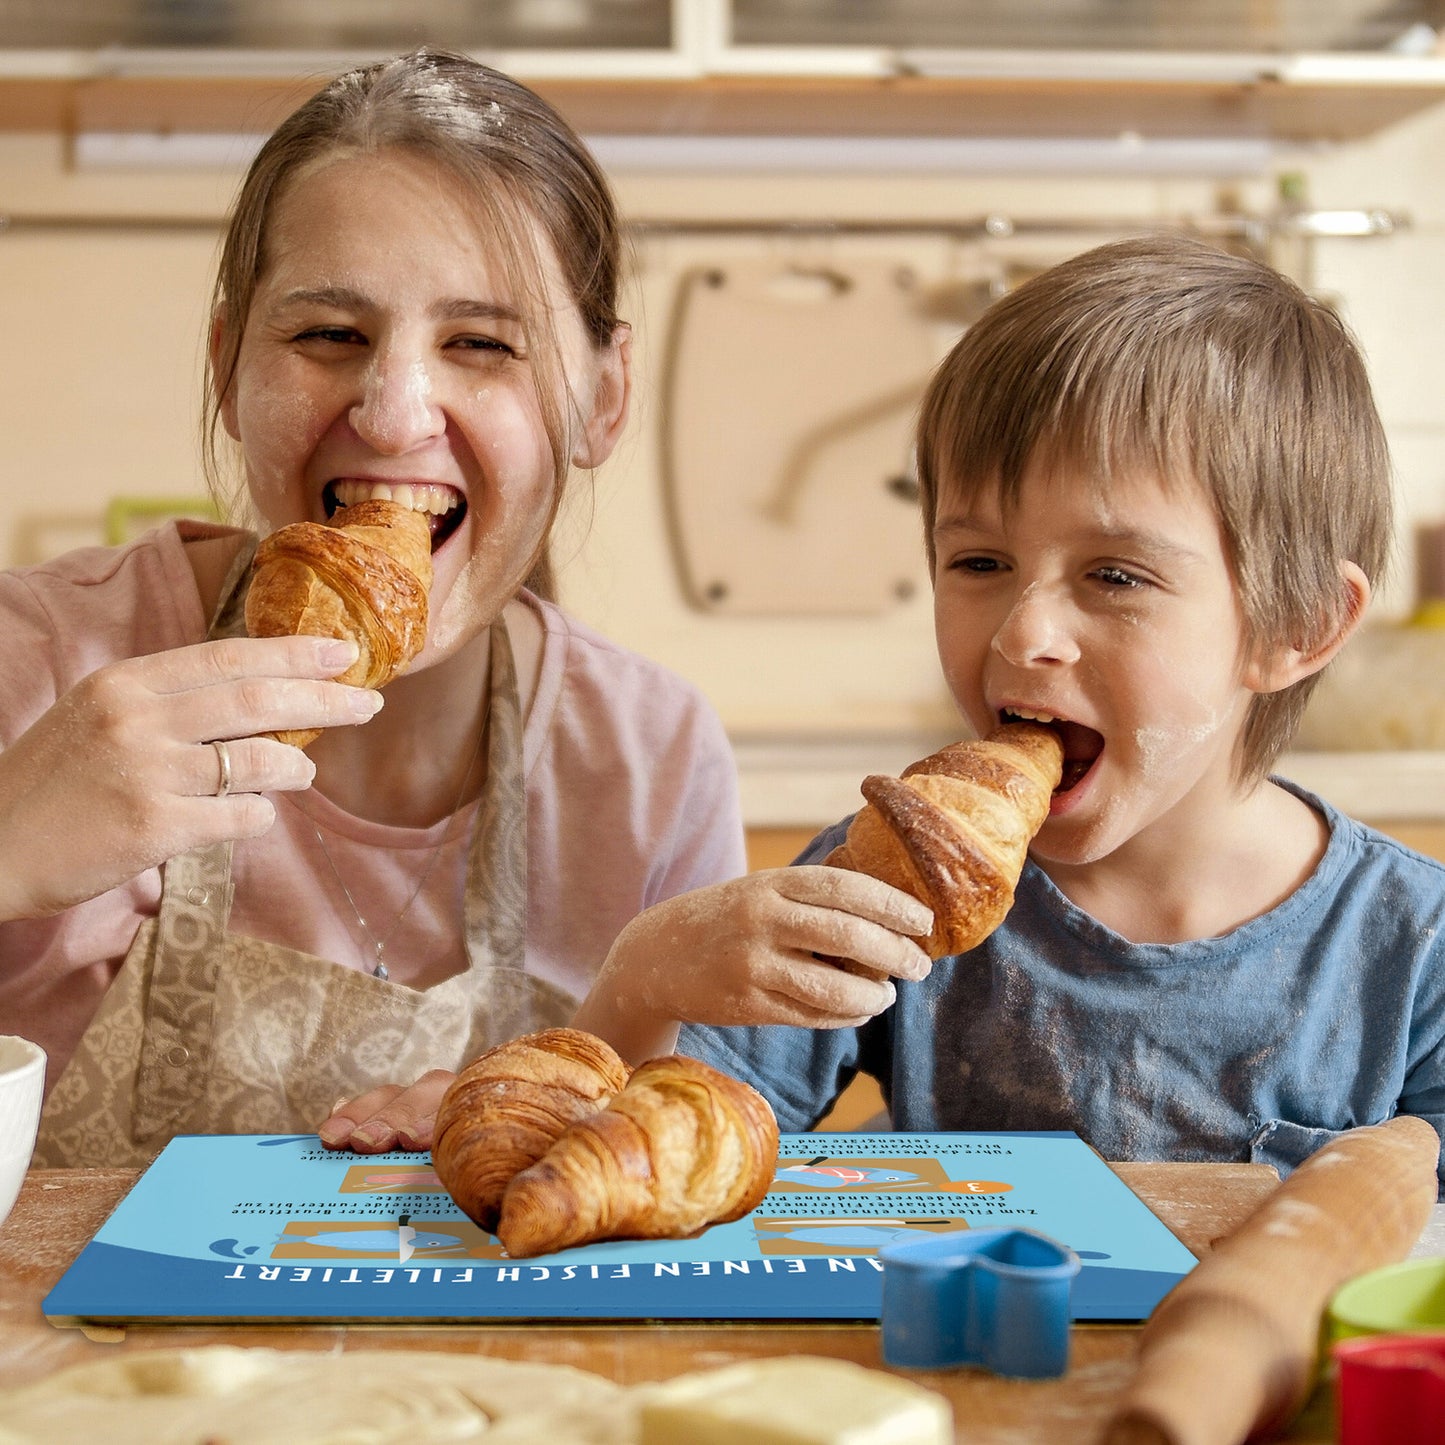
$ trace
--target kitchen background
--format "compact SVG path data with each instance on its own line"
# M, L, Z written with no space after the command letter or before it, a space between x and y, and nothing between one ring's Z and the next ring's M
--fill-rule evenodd
M343 63L427 40L469 50L533 82L595 142L634 228L630 301L641 378L635 417L619 454L577 493L558 542L565 602L589 622L695 680L718 706L738 750L755 863L782 862L815 827L853 809L864 772L897 769L958 730L934 662L928 589L909 486L908 423L926 372L983 304L1029 271L1117 233L1176 225L1264 253L1335 303L1363 341L1394 450L1402 505L1397 565L1370 628L1334 681L1284 770L1425 848L1445 852L1445 637L1428 597L1445 589L1445 4L1438 0L776 0L104 0L0 0L0 543L0 564L20 564L131 532L202 498L196 425L205 312L219 224L257 136Z

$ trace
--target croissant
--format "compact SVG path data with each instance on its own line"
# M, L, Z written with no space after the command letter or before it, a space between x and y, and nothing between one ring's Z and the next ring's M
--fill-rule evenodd
M489 1050L467 1065L449 1087L438 1110L434 1126L433 1165L438 1178L461 1209L488 1232L496 1231L504 1192L515 1175L541 1158L568 1126L599 1111L627 1083L629 1068L602 1039L578 1030L558 1028L512 1039Z
M268 535L257 547L245 611L248 632L254 637L304 634L354 639L360 648L358 659L337 680L359 687L381 687L404 669L424 645L432 572L429 525L426 515L378 498L341 509L331 523L297 522ZM278 731L271 736L303 748L319 734L319 729Z
M1004 724L984 739L953 744L907 768L901 779L876 775L865 778L861 789L867 805L853 818L844 841L822 861L866 873L912 894L934 910L934 929L921 944L934 959L963 952L982 942L1009 912L1029 844L1048 815L1051 794L1062 776L1063 748L1056 733L1044 725L1022 722Z
M671 1055L644 1062L606 1107L570 1127L540 1160L517 1175L505 1191L497 1234L510 1256L528 1257L610 1238L691 1237L711 1225L740 1218L762 1200L773 1180L779 1142L777 1123L767 1100L746 1084L684 1055Z

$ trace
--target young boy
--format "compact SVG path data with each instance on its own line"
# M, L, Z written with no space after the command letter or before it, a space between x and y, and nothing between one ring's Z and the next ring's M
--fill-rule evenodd
M935 375L921 411L918 453L939 652L946 680L967 722L981 734L1010 716L1047 720L1063 738L1067 766L1004 924L977 949L926 968L898 934L922 932L892 889L865 895L837 869L798 867L717 886L650 909L624 932L579 1023L618 1035L633 1053L659 1045L668 1016L702 1024L808 1024L812 1027L687 1027L679 1046L751 1082L772 1100L785 1131L812 1126L859 1069L879 1079L897 1129L1075 1129L1107 1158L1260 1161L1287 1171L1339 1132L1408 1112L1445 1126L1445 870L1270 773L1322 669L1357 626L1386 559L1391 533L1389 458L1361 357L1338 318L1267 267L1179 236L1108 244L1056 267L998 302L962 339ZM843 837L845 823L823 833L798 861L815 864Z

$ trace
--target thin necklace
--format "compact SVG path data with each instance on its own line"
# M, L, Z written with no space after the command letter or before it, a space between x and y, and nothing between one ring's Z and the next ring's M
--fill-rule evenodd
M475 746L442 837L438 841L413 891L384 934L379 937L375 934L362 913L328 849L321 831L314 818L297 805L310 824L324 857L362 932L374 951L375 959L372 975L383 980L389 979L389 970L385 961L385 949L416 901L435 868L443 849L450 839L451 821L459 811L489 727L489 717L479 730Z

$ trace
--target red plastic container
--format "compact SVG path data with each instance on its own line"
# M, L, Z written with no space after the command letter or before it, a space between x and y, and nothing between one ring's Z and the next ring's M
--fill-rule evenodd
M1341 1445L1445 1445L1445 1335L1377 1335L1347 1339L1334 1345L1330 1352L1336 1367L1336 1403L1337 1437Z

